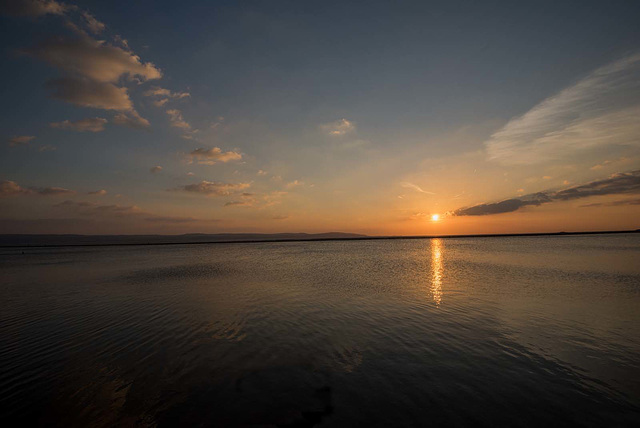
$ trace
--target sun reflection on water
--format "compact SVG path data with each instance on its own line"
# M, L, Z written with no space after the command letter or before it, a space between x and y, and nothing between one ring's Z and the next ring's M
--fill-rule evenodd
M431 265L432 277L431 292L436 306L440 306L442 299L442 294L443 260L442 261L443 244L441 239L436 238L431 240Z

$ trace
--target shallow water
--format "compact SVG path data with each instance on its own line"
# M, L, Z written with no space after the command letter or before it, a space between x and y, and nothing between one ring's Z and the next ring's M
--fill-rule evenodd
M19 421L21 425L90 426L136 425L141 426L454 426L539 426L543 424L594 426L636 426L640 421L640 235L603 235L597 236L442 239L394 241L351 241L116 247L0 249L0 417Z

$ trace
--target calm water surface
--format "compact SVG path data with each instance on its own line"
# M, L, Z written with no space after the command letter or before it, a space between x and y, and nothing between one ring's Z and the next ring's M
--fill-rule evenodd
M598 236L442 239L395 241L320 242L28 249L0 249L0 418L22 426L346 426L540 426L544 424L583 426L637 426L640 422L640 235L604 235Z

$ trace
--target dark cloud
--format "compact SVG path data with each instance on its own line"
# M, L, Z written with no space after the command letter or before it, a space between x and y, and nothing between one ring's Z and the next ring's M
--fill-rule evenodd
M243 201L229 201L224 204L225 207L230 206L249 206L250 204L249 202Z
M147 217L143 220L150 222L173 223L187 223L199 221L197 219L189 217L184 217L164 216L153 216L151 217Z
M475 216L488 215L512 212L526 206L536 206L546 203L557 201L566 201L596 196L602 196L606 195L640 193L640 170L623 173L618 173L611 176L609 178L571 187L560 191L545 191L516 198L509 199L494 203L482 204L470 207L462 208L454 211L451 215L458 216Z
M620 200L611 202L603 203L595 203L591 204L581 205L581 207L604 207L619 206L640 205L640 199L632 199L628 200Z

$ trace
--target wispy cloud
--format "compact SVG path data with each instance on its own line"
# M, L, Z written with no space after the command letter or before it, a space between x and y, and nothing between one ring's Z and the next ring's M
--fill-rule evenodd
M399 184L405 188L409 188L414 190L420 193L435 195L435 193L428 191L426 191L419 186L413 183L407 182L403 182Z
M73 121L65 120L61 122L53 122L49 124L53 128L67 130L72 130L78 132L99 132L104 131L106 125L108 121L103 118L96 117L94 118L89 118Z
M26 188L13 181L4 180L0 182L0 197L6 197L26 195L54 196L75 194L76 192L71 190L59 187L30 187Z
M157 173L163 170L163 167L161 166L155 166L151 168L150 167L150 172L153 173Z
M326 124L320 125L320 129L326 134L333 137L337 137L346 135L355 131L356 127L353 122L343 118Z
M98 34L105 30L106 25L98 20L90 13L85 11L86 12L82 12L82 16L84 20L85 25L90 32L94 34Z
M132 128L150 128L150 122L146 119L139 115L137 111L133 110L128 111L120 112L115 115L112 120L114 124L121 126L126 126Z
M172 99L183 99L188 98L192 95L188 92L173 92L168 89L160 87L153 87L142 94L145 96L154 98L153 103L156 107L161 107L168 103Z
M250 183L234 183L216 182L204 181L204 180L199 183L182 186L172 189L168 189L171 191L180 191L190 193L202 194L209 196L226 196L231 195L239 191L250 187Z
M232 206L250 206L252 202L248 201L229 201L224 204L225 207Z
M293 180L285 185L285 186L287 189L291 189L297 187L303 186L304 184L304 182L297 180Z
M522 196L517 198L513 198L493 203L487 203L458 209L451 213L453 216L480 216L513 212L527 206L538 206L542 204L558 201L567 201L595 196L599 196L619 194L629 194L640 193L640 170L614 174L606 179L594 181L584 184L571 187L558 191L549 190Z
M640 54L635 54L607 65L596 70L576 84L545 100L525 114L510 121L501 129L492 135L485 145L490 158L505 164L530 164L564 157L591 148L614 145L627 145L640 146L640 122Z
M37 138L34 136L14 136L9 139L9 146L14 147L24 145L26 145L34 139Z
M185 121L180 110L174 109L170 109L166 111L166 112L169 117L169 119L171 126L179 128L185 130L191 130L191 125Z
M602 207L623 206L636 205L640 205L640 199L629 199L625 200L620 200L611 202L603 203L597 203L582 205L579 207Z
M102 189L95 191L91 191L87 193L90 195L94 195L103 196L107 194L108 192L106 190Z
M189 153L188 158L189 163L195 162L199 164L209 165L213 165L220 162L225 163L231 161L242 159L242 154L235 151L231 151L223 152L218 146L211 149L199 148Z

